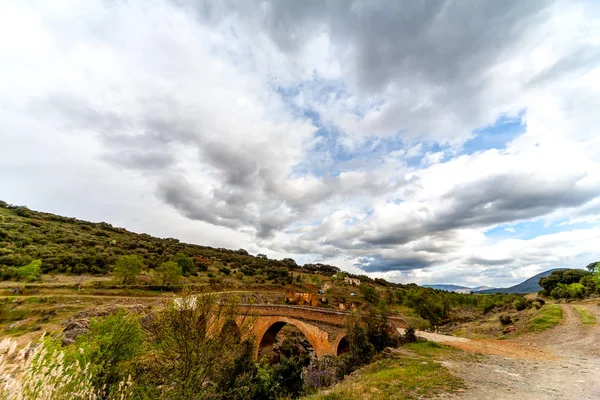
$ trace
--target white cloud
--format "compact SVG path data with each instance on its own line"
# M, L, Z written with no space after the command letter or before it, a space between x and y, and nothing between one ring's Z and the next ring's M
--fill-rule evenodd
M1 3L0 15L0 194L5 200L63 214L109 222L156 235L301 259L318 258L358 272L356 264L373 273L404 281L487 284L510 283L547 267L583 266L600 255L596 250L597 228L568 230L576 222L592 224L600 219L600 55L600 19L597 4L586 2L441 4L420 8L413 4L265 2L260 7L246 2L178 4L166 1L116 3L67 1L56 3ZM502 149L482 149L469 155L461 154L461 144L479 130L506 116L521 116L525 132ZM523 240L489 240L484 233L494 228L532 220L561 224L565 232Z

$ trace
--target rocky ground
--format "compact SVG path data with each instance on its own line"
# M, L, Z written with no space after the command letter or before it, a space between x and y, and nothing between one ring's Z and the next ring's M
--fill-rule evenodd
M471 340L432 334L420 335L429 339L471 352L484 355L473 361L441 361L445 366L465 380L468 389L456 394L443 396L443 398L460 399L536 400L551 399L600 399L600 328L599 324L583 325L579 316L571 304L563 304L563 320L558 326L541 333L523 335L512 340ZM595 302L574 305L590 310L600 322L600 308Z

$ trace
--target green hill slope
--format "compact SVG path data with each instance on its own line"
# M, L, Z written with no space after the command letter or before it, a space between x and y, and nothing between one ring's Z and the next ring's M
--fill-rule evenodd
M47 273L59 273L108 275L119 256L127 254L134 254L142 257L147 267L154 268L180 254L193 258L193 266L188 273L193 275L206 271L209 266L257 278L259 282L290 283L291 278L289 271L293 270L330 276L340 270L336 266L321 264L306 264L300 267L293 259L273 260L263 255L253 256L243 249L233 250L184 243L172 238L159 238L148 235L131 232L104 222L95 223L31 210L25 207L14 206L0 200L0 279L10 279L14 277L14 268L26 265L36 259L42 260L42 272ZM361 281L371 279L361 276Z

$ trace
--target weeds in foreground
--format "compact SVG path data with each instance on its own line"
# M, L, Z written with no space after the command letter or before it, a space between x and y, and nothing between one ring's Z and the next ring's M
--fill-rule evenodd
M123 400L129 396L131 385L130 379L118 383L115 390L109 395L102 390L95 389L89 363L70 362L66 360L66 354L58 349L49 341L42 339L35 346L28 345L18 351L16 341L5 339L0 343L0 400L51 400L74 399L98 399L103 398ZM83 348L78 350L83 353Z

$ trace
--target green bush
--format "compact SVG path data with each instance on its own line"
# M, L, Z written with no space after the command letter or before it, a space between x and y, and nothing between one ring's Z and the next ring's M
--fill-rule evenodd
M377 292L373 287L366 285L362 284L359 288L360 291L365 300L366 301L370 303L375 305L378 304L380 297L379 299L379 295Z
M31 281L35 281L40 279L42 272L41 267L43 262L39 260L34 260L27 265L16 269L16 274L20 280Z
M106 387L108 391L121 380L127 377L125 370L121 368L123 362L131 360L142 353L142 330L139 317L124 311L119 311L102 319L92 319L89 324L87 333L77 339L76 345L82 352L76 351L76 357L80 360L82 367L89 364L89 372L93 377L94 386L99 389Z
M527 307L527 302L524 297L519 297L521 298L516 299L513 303L514 308L518 311L521 311L526 309Z
M565 284L559 283L552 291L550 294L553 298L558 299L580 299L584 298L586 294L586 290L585 286L579 283Z

